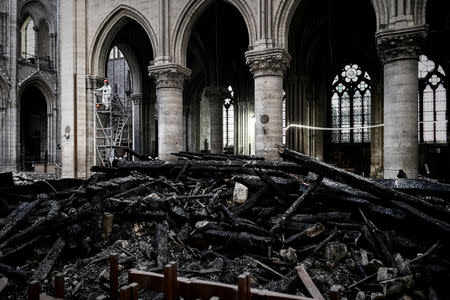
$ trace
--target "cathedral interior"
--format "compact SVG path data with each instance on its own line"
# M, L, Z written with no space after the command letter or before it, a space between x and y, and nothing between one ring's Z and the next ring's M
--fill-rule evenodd
M90 0L0 0L0 174L13 174L19 180L69 180L91 186L100 173L118 175L110 170L144 170L132 163L155 164L164 160L175 169L183 159L246 159L278 163L283 168L291 152L326 165L329 170L341 170L360 183L356 188L365 192L362 182L388 183L398 179L418 180L423 192L425 183L439 185L439 192L420 200L404 200L422 206L410 208L396 206L416 216L420 207L434 219L422 216L422 220L430 221L445 238L449 233L450 149L449 103L450 45L450 0L186 0L112 1ZM18 220L17 211L5 199L0 214L0 238L0 276L5 273L1 266L6 258L5 242L11 233L10 219ZM408 197L384 192L378 187L366 190L377 197ZM424 298L411 294L411 299L446 299L444 293L437 288L442 298L433 298L433 289L425 290ZM287 205L288 193L275 188L280 206ZM283 182L266 179L255 169L249 176L258 176L268 185ZM31 205L24 217L30 224L36 221L28 215L35 209ZM11 201L17 204L30 196L14 196ZM182 178L189 167L187 162L176 178ZM308 185L315 186L308 174L304 174ZM340 299L327 290L326 298ZM339 183L353 184L352 178ZM217 162L217 169L226 168ZM65 204L56 210L62 213ZM313 173L327 177L319 171Z

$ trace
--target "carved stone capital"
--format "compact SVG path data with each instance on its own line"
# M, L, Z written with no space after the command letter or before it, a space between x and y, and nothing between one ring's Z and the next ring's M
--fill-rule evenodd
M291 58L287 51L283 49L276 48L274 49L268 49L256 51L249 51L245 53L246 59L246 64L248 64L251 72L253 73L255 77L267 75L272 75L283 76L284 72L288 68Z
M388 30L380 32L376 34L377 48L380 59L383 64L394 60L403 59L418 59L421 47L425 42L427 35L427 28L423 26L418 27L399 30Z
M98 88L102 86L104 78L103 78L99 76L87 75L86 78L86 88L89 90L93 90Z
M134 93L136 94L131 94L130 97L134 105L139 105L142 101L142 94L138 93Z
M202 96L210 102L210 104L218 104L223 105L225 99L231 96L229 92L226 88L222 87L205 87L203 91Z
M174 88L183 89L183 85L185 80L190 76L191 72L190 70L180 65L171 63L171 64L152 65L148 67L149 75L150 77L155 78L156 84L156 88Z

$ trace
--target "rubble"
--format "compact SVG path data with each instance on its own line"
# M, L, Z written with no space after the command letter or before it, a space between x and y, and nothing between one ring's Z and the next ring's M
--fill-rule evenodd
M282 147L279 154L287 161L276 163L253 157L180 152L178 161L116 161L112 167L92 167L96 174L87 180L42 181L20 186L8 184L0 188L0 297L8 299L25 299L26 283L38 279L44 292L53 294L52 279L59 271L64 275L66 299L77 299L109 294L110 256L116 253L119 270L119 287L127 282L127 269L161 272L168 261L177 261L180 276L236 284L237 275L250 272L252 286L261 289L327 299L402 299L446 296L450 278L449 223L449 188L445 185L415 180L402 179L401 184L385 180L375 181L346 172ZM140 298L152 299L157 293L145 293Z

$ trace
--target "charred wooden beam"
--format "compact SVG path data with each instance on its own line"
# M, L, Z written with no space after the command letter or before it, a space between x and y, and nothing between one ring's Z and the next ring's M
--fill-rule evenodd
M446 222L433 222L434 218L430 218L429 214L444 220L450 220L450 211L427 202L421 199L390 188L380 183L352 173L327 164L309 157L303 154L284 148L280 148L279 154L284 158L297 163L317 174L328 177L333 180L351 185L363 190L371 192L385 201L389 199L397 199L397 202L404 204L401 208L405 211L427 222L436 227L446 234L450 236L450 224ZM393 203L398 207L401 206L397 203ZM411 207L416 206L416 208Z
M48 253L35 271L32 277L35 280L44 280L52 269L54 265L59 258L62 252L65 245L65 243L64 239L60 238L58 238Z
M302 203L313 193L314 193L320 184L323 178L323 176L319 176L302 195L296 200L294 202L286 211L285 213L278 217L276 222L274 226L270 230L271 232L275 232L286 223L289 219L295 212Z
M8 217L8 220L6 224L2 229L0 232L0 241L4 239L9 233L23 221L26 219L36 206L37 207L43 200L43 198L39 198L28 204L19 206L16 210L11 213L12 216Z

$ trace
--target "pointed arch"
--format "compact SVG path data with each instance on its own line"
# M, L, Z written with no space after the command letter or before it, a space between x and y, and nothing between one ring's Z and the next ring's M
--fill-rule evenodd
M50 33L56 33L57 31L56 21L54 17L55 14L50 14L48 10L43 1L22 1L18 7L18 12L20 12L20 17L23 22L30 15L33 20L34 24L37 26L41 21L46 20L49 26Z
M190 0L188 4L184 7L171 35L171 40L173 44L170 47L174 62L186 67L186 56L189 39L193 28L197 20L213 1L207 0ZM256 38L256 22L254 18L254 14L245 0L222 0L230 4L237 9L244 20L246 24L248 36L249 45L253 45Z
M275 42L275 46L281 48L288 49L289 33L292 19L297 9L301 2L306 0L291 0L287 1L282 1L278 8L276 9L274 22ZM384 0L365 0L370 2L374 10L376 18L377 28L378 28L387 20L385 16L386 8L384 4Z
M117 32L126 24L128 20L134 20L144 29L150 41L152 48L152 54L155 58L155 49L157 49L158 42L156 34L148 21L140 12L129 6L121 4L108 15L98 28L95 34L89 50L88 60L89 64L88 74L105 77L104 65L108 57L112 42Z
M20 102L22 101L22 97L25 90L32 86L36 87L41 91L44 96L46 100L47 108L47 114L51 114L53 109L56 108L56 95L49 82L44 78L40 72L39 72L22 82L19 86L18 103L18 107L20 107Z

